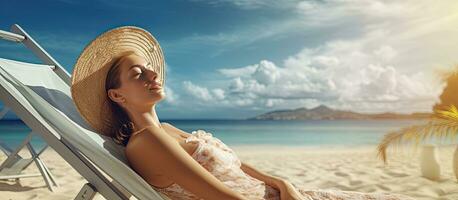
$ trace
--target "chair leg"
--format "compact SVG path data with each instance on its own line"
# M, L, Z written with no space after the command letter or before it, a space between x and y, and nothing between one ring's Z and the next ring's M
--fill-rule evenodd
M43 167L44 167L44 170L48 175L54 186L58 187L59 186L54 177L48 168L45 164L42 160L41 160L40 155L50 146L46 144L38 153L34 155L31 153L33 155L32 158L33 160L37 159L41 162ZM28 167L31 163L30 163L24 167L24 169Z
M47 174L49 175L50 179L52 182L54 186L59 187L58 183L56 181L54 176L53 175L44 163L43 162L43 166ZM42 162L41 160L40 158L40 162Z
M81 189L77 195L74 199L75 200L92 200L94 197L96 193L96 189L89 183L86 183Z
M45 147L44 147L40 150L41 151L37 153L36 156L32 156L32 159L40 158L38 157L47 149L48 145L46 143ZM32 165L32 162L28 163L30 164L25 165L23 169L27 168L31 163Z
M44 164L39 157L37 157L37 154L33 148L30 143L27 143L27 148L28 146L29 151L32 155L32 157L36 157L33 161L34 161L41 174L42 174L47 186L50 191L54 191L54 188L52 182L54 182L50 180L50 177L47 170L45 169Z

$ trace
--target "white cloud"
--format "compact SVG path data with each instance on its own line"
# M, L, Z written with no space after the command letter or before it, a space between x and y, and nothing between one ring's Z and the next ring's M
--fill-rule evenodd
M388 109L394 109L401 112L412 111L419 108L415 104L425 104L424 102L431 104L435 101L439 91L437 85L434 87L427 77L422 73L418 73L411 75L402 74L397 71L395 67L388 65L384 66L361 61L359 65L333 65L333 62L317 70L307 70L307 68L316 69L314 66L307 66L307 60L304 60L305 64L303 68L296 68L288 66L281 67L277 67L278 81L265 82L265 84L260 84L257 77L243 78L240 77L233 79L232 85L228 88L229 93L236 94L232 97L246 99L246 97L239 94L249 94L253 96L252 101L253 105L263 104L267 107L279 106L280 107L287 107L291 101L295 101L303 99L313 99L340 109L350 108L342 105L351 105L350 110L371 111L383 105ZM367 57L367 61L378 62L373 55L361 54L363 55L356 54L357 57ZM411 102L411 105L406 105L405 102ZM296 58L290 57L290 61ZM315 57L321 57L319 54ZM312 61L315 56L312 55ZM301 61L295 61L296 64Z
M396 49L395 51L392 47L384 45L385 46L380 47L380 48L375 50L374 53L376 56L380 57L380 59L386 62L388 62L392 60L397 54Z
M213 89L212 92L214 99L219 100L221 100L225 98L225 91L219 88L215 88L217 89Z
M253 78L258 82L265 85L274 84L279 77L280 75L280 73L276 66L271 62L263 59L257 67L255 71L252 75Z
M189 81L184 81L183 84L186 93L197 99L202 101L206 103L216 103L221 100L225 99L225 91L219 88L217 88L209 90L208 88L199 86Z
M233 79L230 84L229 89L234 92L238 92L242 90L243 90L244 86L244 84L241 79L242 78L238 77L234 79Z
M406 74L399 71L397 65L391 65L389 61L395 57L396 51L391 47L380 42L381 46L377 47L372 44L368 38L373 36L371 34L356 40L338 41L330 42L323 46L312 49L307 48L295 55L291 56L284 61L284 68L289 70L298 77L301 74L308 79L302 79L303 84L311 81L316 86L321 86L322 94L335 94L337 98L329 103L337 105L342 103L354 105L351 109L369 111L374 104L392 104L390 109L402 110L404 111L417 109L414 104L419 103L424 104L425 101L432 105L436 99L441 86L432 81L431 77L426 76L424 72L419 72ZM360 102L365 102L366 108L359 106ZM406 105L400 102L409 101L412 105ZM310 87L307 91L313 91ZM428 109L425 106L423 110ZM322 62L316 62L318 60Z
M305 49L297 54L289 57L284 62L284 66L280 67L269 61L263 59L259 64L251 65L257 67L253 73L232 79L228 90L237 105L263 105L267 108L276 107L291 107L291 101L297 101L303 99L313 99L336 108L373 112L378 111L383 107L388 110L392 110L404 112L414 111L418 108L418 104L424 105L433 104L439 92L438 85L434 85L426 75L421 72L410 74L404 74L398 71L394 65L385 65L395 54L390 46L381 46L371 51L364 51L365 47L364 40L348 42L337 41L315 49ZM250 98L240 94L249 94ZM242 67L233 71L247 68ZM232 77L233 73L227 76ZM407 104L404 102L412 102Z
M168 103L172 105L174 105L178 104L179 100L179 95L174 92L170 87L165 86L164 91L166 95L165 100Z
M239 98L241 99L236 99L230 103L233 103L234 106L250 106L254 104L254 100L252 99L243 99Z
M285 101L282 99L272 99L268 98L270 99L266 99L265 106L266 107L270 108L279 105Z
M207 88L198 86L189 81L184 81L183 84L184 88L187 93L200 100L207 101L209 101L213 99L208 89Z
M265 108L282 108L296 106L305 106L300 104L303 100L314 100L314 104L323 103L335 108L365 111L379 111L383 107L387 109L404 112L413 111L419 107L434 103L439 91L439 85L434 85L423 72L404 74L398 71L396 66L386 64L395 57L396 52L391 46L385 45L373 48L366 45L367 38L349 41L335 41L316 48L306 48L284 60L282 67L268 60L262 60L257 64L249 65L245 67L218 70L221 74L229 78L227 90L215 89L210 92L207 88L196 86L188 81L188 92L198 99L214 103L207 105L232 106L257 106L261 105Z
M315 31L323 27L335 27L335 38L325 41L320 45L311 48L305 44L302 50L284 59L282 63L275 63L267 59L244 67L218 69L219 73L228 78L226 81L225 98L219 105L230 106L245 106L271 108L291 108L326 104L336 108L370 112L391 111L400 112L429 111L439 95L442 86L434 76L433 72L439 67L448 68L457 62L458 41L456 40L458 21L458 3L453 1L436 3L425 1L354 1L332 0L325 2L303 1L292 10L300 17L286 21L284 26L264 38L273 37L277 34L290 31L290 29ZM247 31L246 34L230 42L251 42L246 37L259 31ZM352 37L339 37L346 33L356 34Z
M218 72L228 77L242 77L249 76L253 73L254 73L257 68L257 65L250 65L241 68L219 69Z

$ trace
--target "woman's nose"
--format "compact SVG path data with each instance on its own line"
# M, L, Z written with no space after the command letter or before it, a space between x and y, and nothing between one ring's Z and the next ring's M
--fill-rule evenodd
M155 81L158 77L158 73L155 71L151 69L147 69L147 74L146 79L147 77L148 81Z

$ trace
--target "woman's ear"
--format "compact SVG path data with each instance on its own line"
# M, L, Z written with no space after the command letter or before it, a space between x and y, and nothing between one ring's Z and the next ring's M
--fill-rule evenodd
M122 103L126 100L125 99L119 91L118 89L109 89L108 92L108 97L113 101L118 103Z

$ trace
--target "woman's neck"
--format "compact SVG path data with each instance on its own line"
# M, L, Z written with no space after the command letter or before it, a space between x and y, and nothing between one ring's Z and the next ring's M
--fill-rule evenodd
M129 112L129 116L132 121L134 124L134 129L133 131L135 132L149 126L154 126L162 129L162 127L159 120L155 110L155 109L154 105L150 110L144 111L137 111Z

